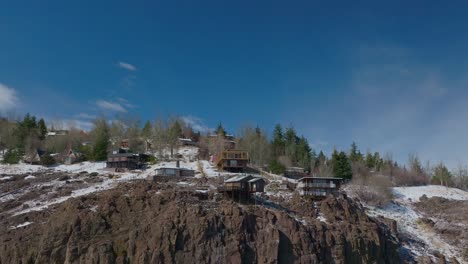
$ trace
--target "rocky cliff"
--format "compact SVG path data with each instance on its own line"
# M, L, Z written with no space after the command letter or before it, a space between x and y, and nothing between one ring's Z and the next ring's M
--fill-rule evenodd
M387 225L382 221L369 218L358 204L345 196L328 198L320 202L314 203L298 199L293 206L259 199L260 205L242 204L210 194L207 199L200 199L196 192L178 189L176 185L141 182L130 184L122 184L116 189L70 200L48 210L15 216L2 215L0 231L0 263L400 263L398 252L399 244L390 228L394 223ZM17 225L23 222L33 222L25 226Z

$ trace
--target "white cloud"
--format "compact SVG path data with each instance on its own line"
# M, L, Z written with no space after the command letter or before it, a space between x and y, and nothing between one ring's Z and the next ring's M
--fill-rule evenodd
M188 115L190 116L182 116L181 118L183 122L191 127L196 131L202 132L203 133L212 131L215 129L210 128L204 124L203 120L200 118L194 116Z
M130 71L137 71L137 68L133 65L132 64L120 61L120 62L117 63L117 66L123 69Z
M15 107L18 101L15 90L1 83L0 84L0 111L4 111L9 110Z
M127 112L127 109L119 103L102 100L98 100L96 103L97 106L104 110L108 110L118 112Z
M76 117L86 119L95 119L98 117L95 115L93 115L85 113L80 113L76 115Z
M439 161L444 161L452 168L458 160L468 163L468 155L461 151L468 148L468 142L462 139L468 132L468 126L464 125L468 117L465 105L468 95L463 89L464 84L453 78L447 78L443 70L435 65L420 64L417 59L412 58L409 50L394 49L387 55L388 49L381 50L377 49L357 59L355 65L354 77L352 81L352 93L347 100L347 107L351 107L355 113L350 113L349 120L353 120L348 128L352 138L361 143L361 151L368 148L373 151L380 151L382 155L388 152L392 152L399 162L406 162L409 153L416 153L424 160L430 160L433 164Z
M91 121L87 120L83 120L78 118L56 118L46 117L43 119L48 120L47 126L50 128L59 129L73 129L71 128L87 131L91 130L94 125Z

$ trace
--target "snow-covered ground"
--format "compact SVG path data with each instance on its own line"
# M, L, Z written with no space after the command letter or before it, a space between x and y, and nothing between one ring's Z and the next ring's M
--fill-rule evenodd
M415 243L411 243L404 245L417 256L430 255L430 252L439 251L447 257L455 257L460 260L460 254L462 250L449 244L431 229L421 224L419 220L424 217L422 213L418 211L414 204L418 202L420 197L424 195L428 197L440 197L453 200L468 200L468 192L457 189L440 186L428 185L430 186L406 187L396 187L392 189L394 196L393 202L382 208L367 206L369 216L382 216L391 219L396 220L399 232L405 233L415 239Z
M21 164L11 164L13 165L5 164L0 164L0 174L14 175L39 172L47 171L49 168L43 166L37 165L32 165L24 163L19 163Z
M98 173L98 177L101 181L87 184L72 191L71 194L50 199L47 199L43 196L24 202L22 207L18 207L8 212L16 215L23 214L28 212L44 210L50 206L61 203L71 198L85 195L113 188L119 183L129 181L140 179L145 179L149 176L154 175L156 168L165 167L176 167L176 161L170 162L161 162L157 164L149 166L146 170L136 170L120 173L113 172L105 169L107 163L103 162L83 162L70 165L61 165L46 167L21 163L14 165L0 165L0 174L4 174L7 176L0 176L0 182L11 180L13 175L21 175L28 174L22 180L34 181L32 185L6 194L0 194L0 203L7 202L17 198L32 190L37 190L46 187L51 187L53 192L67 185L65 181L61 181L57 179L46 181L41 181L41 177L42 173L47 174L57 172L66 172L75 174L83 172L92 173ZM178 149L177 153L181 154L182 158L180 162L180 167L195 170L196 172L196 177L208 177L231 176L236 174L222 172L218 172L216 168L208 161L204 160L197 161L198 152L198 148L194 147L184 147ZM67 182L80 181L89 176L85 175L68 180ZM39 175L34 173L40 173Z

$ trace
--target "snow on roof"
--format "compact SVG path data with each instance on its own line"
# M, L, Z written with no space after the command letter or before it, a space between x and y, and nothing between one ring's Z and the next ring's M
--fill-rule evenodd
M167 169L180 170L189 170L193 171L193 169L186 168L180 167L158 167L160 168L156 168L155 170L159 170L163 169L163 170Z
M236 182L241 181L249 177L252 177L249 175L238 175L240 176L236 176L231 178L227 180L225 180L225 183Z
M252 179L247 182L251 182L249 183L255 182L260 180L264 180L264 179L260 177L256 177Z

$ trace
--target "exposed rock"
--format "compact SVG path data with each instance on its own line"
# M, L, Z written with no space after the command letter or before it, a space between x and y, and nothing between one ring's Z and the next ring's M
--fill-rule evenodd
M11 218L4 218L0 228L0 263L277 263L401 263L398 253L399 243L387 225L382 221L368 217L360 206L346 196L330 197L309 207L306 202L291 212L281 209L272 209L262 205L243 205L224 199L218 202L214 200L200 200L189 192L181 192L169 185L143 182L136 184L124 184L114 190L69 200L53 210L29 213L28 218L34 224L11 230L3 227L12 225L11 221L24 222L24 215ZM318 211L325 216L326 223L315 218ZM294 218L307 219L302 221Z

